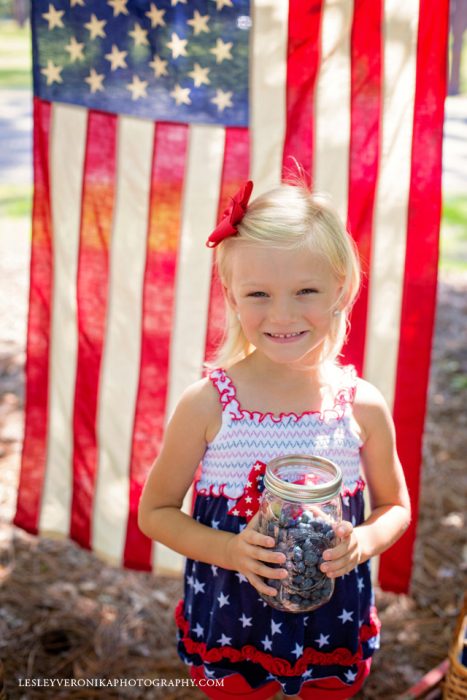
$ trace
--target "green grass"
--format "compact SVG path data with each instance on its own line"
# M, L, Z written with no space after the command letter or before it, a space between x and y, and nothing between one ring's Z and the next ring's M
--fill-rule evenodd
M29 218L31 213L32 199L32 186L26 186L0 185L0 220L11 219Z
M15 22L6 20L0 20L0 89L19 89L31 88L32 83L31 64L32 66L31 51L30 28L28 24L21 28Z
M462 272L467 272L467 196L457 196L445 200L443 206L440 241L440 270L450 270Z

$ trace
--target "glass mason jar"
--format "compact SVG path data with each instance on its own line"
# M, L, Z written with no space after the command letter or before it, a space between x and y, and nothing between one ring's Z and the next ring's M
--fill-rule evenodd
M276 544L273 550L283 552L286 556L285 564L273 564L275 568L286 568L289 576L283 579L265 579L267 584L278 591L276 596L261 595L266 602L275 608L290 612L304 612L313 610L328 602L334 592L334 581L320 571L323 551L337 545L335 527L341 520L341 496L342 474L340 468L328 459L307 455L289 455L274 459L267 464L264 480L264 486L259 509L259 531L274 538Z

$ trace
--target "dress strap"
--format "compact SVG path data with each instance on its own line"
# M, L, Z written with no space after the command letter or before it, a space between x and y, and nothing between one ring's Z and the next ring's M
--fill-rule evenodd
M352 365L348 365L340 367L341 373L340 385L336 395L336 404L353 404L355 398L358 376L355 367Z
M232 381L222 369L215 369L208 374L209 378L219 393L219 397L223 407L224 411L230 403L236 398L236 390Z

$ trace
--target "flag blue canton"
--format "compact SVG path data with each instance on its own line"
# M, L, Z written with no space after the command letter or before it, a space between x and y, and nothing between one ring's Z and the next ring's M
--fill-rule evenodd
M106 1L72 0L66 3L38 0L32 4L33 49L34 53L34 93L44 100L68 103L119 114L127 114L159 121L217 124L228 126L248 126L248 58L249 30L251 25L249 0L159 0L155 3L138 0L110 0Z

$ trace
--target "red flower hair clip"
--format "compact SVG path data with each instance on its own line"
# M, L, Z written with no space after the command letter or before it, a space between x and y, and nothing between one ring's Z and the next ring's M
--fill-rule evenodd
M223 240L238 233L237 225L241 222L247 210L247 206L250 198L253 187L253 181L247 181L237 193L232 198L232 202L224 212L221 220L207 240L206 245L211 248L215 247Z

